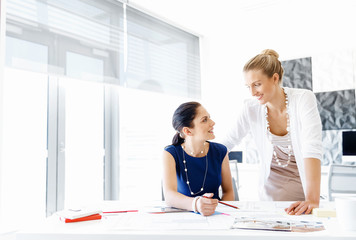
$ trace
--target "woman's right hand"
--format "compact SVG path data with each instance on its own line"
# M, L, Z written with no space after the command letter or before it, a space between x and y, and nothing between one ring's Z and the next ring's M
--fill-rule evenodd
M207 193L205 194L197 200L197 208L198 212L204 216L209 216L213 214L218 204L218 200L216 199L212 199L212 198L214 194L212 193Z

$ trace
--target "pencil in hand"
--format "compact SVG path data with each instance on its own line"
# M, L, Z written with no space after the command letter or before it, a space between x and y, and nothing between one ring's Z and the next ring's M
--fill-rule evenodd
M239 207L225 203L226 202L219 201L219 203L223 204L230 207L237 209L239 209Z
M237 209L239 209L239 207L232 205L226 203L221 201L218 201L218 203L231 207ZM203 196L205 198L209 198L207 196Z

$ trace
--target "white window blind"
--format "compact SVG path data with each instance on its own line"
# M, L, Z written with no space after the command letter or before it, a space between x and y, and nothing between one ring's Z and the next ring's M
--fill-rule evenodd
M49 57L46 68L48 73L59 75L67 75L66 52L69 51L101 59L106 63L102 76L86 78L87 72L81 73L81 79L94 81L102 81L119 84L119 67L123 58L122 55L124 51L123 16L123 4L117 1L79 0L50 0L46 1L34 0L7 0L7 36L28 41L37 44L48 46ZM7 65L13 67L22 68L18 58L17 62L10 58L18 57L7 54ZM39 64L43 64L38 58L23 56L21 60ZM29 49L20 49L23 51L32 51Z
M45 29L51 32L66 36L73 39L77 39L94 45L100 43L117 51L122 49L122 29L120 29L119 24L114 24L115 22L119 23L121 21L114 21L107 10L105 2L99 5L99 1L85 1L73 0L69 1L61 0L50 0L46 1L32 0L9 0L7 3L7 21L20 22L24 25L30 26L34 29ZM117 13L115 18L122 19L122 11ZM121 7L121 3L116 3Z
M12 67L21 68L28 65L36 65L41 71L63 75L68 75L66 52L68 51L100 59L104 62L104 68L101 76L94 76L90 73L84 71L77 76L81 79L117 84L126 87L158 92L182 97L195 98L200 98L200 62L199 37L164 22L143 12L114 0L101 1L97 0L70 0L50 0L46 1L34 0L7 0L7 36L12 37L14 42L18 39L29 42L33 45L47 46L49 55L48 62L44 62L34 54L22 54L22 52L34 52L35 48L19 49L13 49L14 54L7 54L7 65ZM32 71L39 71L37 68Z
M126 12L127 20L127 46L128 50L127 59L127 64L125 84L129 87L164 93L171 95L194 98L200 98L200 72L199 49L199 38L193 35L137 10L127 6Z

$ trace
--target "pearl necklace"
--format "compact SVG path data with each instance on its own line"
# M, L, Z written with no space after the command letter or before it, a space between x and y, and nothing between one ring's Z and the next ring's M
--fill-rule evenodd
M200 152L202 155L204 153L206 142L203 143L203 148ZM194 158L195 153L192 151L191 150L190 155L192 155ZM184 150L188 150L184 148L186 147L185 146L182 145L182 147Z
M190 182L188 178L188 171L185 158L185 148L182 144L183 156L183 161L185 173L187 181L186 183L187 183L189 190L191 194L191 195L195 195L201 193L204 189L205 182L207 174L208 166L208 158L206 153L206 168L203 182L199 192L194 193L191 189L190 184ZM203 154L205 149L203 146L203 150L199 153ZM192 153L191 151L191 155L194 155L193 151ZM205 143L204 141L204 145L205 147Z
M273 157L279 166L283 167L284 168L288 166L291 160L292 150L290 132L290 118L289 113L290 115L289 103L288 96L285 91L284 88L282 88L285 95L285 102L287 110L287 116L286 114L287 120L287 129L286 127L288 139L287 138L287 142L291 143L288 146L288 159L286 164L282 164L278 158L277 159L277 154L273 148ZM264 105L265 109L265 116L266 120L268 137L272 144L272 133L270 132L270 128L268 120L268 109L266 104Z

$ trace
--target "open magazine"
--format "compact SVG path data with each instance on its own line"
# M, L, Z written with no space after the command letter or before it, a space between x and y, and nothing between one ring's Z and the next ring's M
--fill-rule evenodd
M275 231L298 232L311 232L325 230L324 226L322 222L310 221L300 221L288 219L281 220L279 219L273 219L253 217L236 217L233 224L231 228L236 229L264 230L269 231Z

